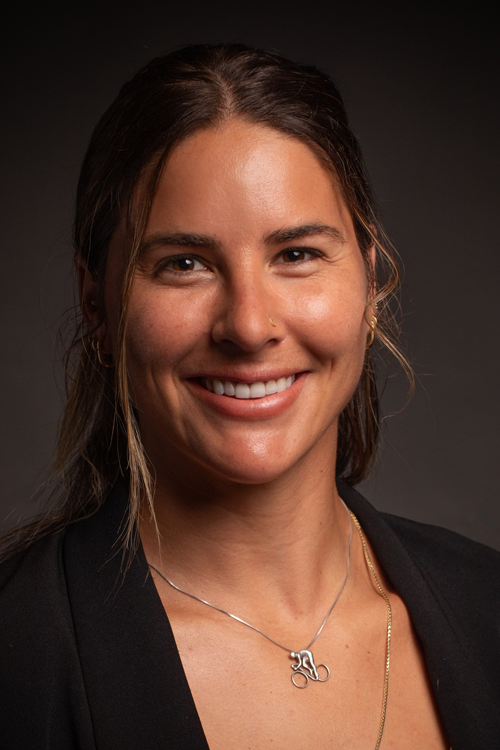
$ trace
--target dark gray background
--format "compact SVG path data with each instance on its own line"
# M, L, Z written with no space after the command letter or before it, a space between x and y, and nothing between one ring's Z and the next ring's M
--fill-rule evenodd
M2 27L1 105L1 293L2 339L1 350L0 520L5 528L36 507L31 499L51 459L61 401L57 333L64 311L73 304L70 234L72 205L79 166L94 123L126 80L149 58L185 43L241 40L325 68L340 85L361 144L390 235L406 265L403 297L406 344L418 375L417 394L405 411L384 420L385 442L375 475L362 488L377 507L425 522L446 526L500 549L499 462L500 397L498 391L500 317L498 301L499 257L499 58L492 4L474 4L473 17L454 4L452 17L437 5L361 3L272 3L115 3L46 3L12 12ZM405 401L405 380L398 375L391 380L383 405L386 415L400 409Z

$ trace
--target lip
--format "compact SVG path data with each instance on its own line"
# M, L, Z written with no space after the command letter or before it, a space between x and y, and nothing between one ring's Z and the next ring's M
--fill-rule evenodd
M307 379L308 372L296 373L296 378L292 385L282 392L255 399L239 399L222 395L218 395L206 389L194 378L186 380L186 382L194 394L207 406L222 415L238 419L261 419L279 416L287 410L297 399ZM240 374L238 378L225 376L221 379L251 384L255 382L271 380L293 374L289 372L285 375L281 373L277 375L253 377L245 379ZM204 375L203 377L219 378L219 375Z
M251 384L257 382L267 382L271 380L277 380L283 377L287 377L291 375L303 375L301 371L286 370L259 372L253 371L224 372L222 375L219 371L211 373L205 372L198 376L198 379L204 378L221 380L222 382L227 381L237 382Z

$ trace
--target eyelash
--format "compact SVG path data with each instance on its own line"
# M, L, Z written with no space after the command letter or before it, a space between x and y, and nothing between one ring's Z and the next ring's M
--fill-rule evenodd
M181 271L177 271L170 267L177 261L188 260L206 265L203 260L194 255L188 254L185 253L170 257L161 262L158 266L155 271L155 275L158 275L161 271L165 269L169 269L173 273L181 275L186 275L190 272L189 270Z
M321 257L321 253L309 247L302 247L289 247L281 251L279 255L282 256L286 253L297 252L305 254L315 258ZM299 260L295 262L290 262L290 265L299 265L306 262L312 258L304 258L306 259Z
M205 261L194 255L185 253L170 257L161 263L157 268L154 275L158 275L163 270L168 268L173 273L181 275L185 275L196 272L187 270L181 271L175 270L171 267L175 262L183 260L189 260L206 265ZM311 256L311 257L295 261L284 262L283 265L297 266L309 261L312 259L321 257L321 253L309 247L289 247L279 252L278 257L283 257L285 253L298 252Z

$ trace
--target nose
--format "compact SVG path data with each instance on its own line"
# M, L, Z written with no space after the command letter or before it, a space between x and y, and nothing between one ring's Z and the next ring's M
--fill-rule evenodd
M284 327L278 311L278 299L258 269L252 273L248 268L236 278L230 279L220 293L218 312L211 331L213 340L229 349L251 353L257 352L270 342L283 340L284 334Z

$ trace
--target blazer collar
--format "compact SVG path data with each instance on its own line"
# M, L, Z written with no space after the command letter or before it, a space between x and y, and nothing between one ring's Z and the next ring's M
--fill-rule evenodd
M454 750L466 749L489 750L497 745L499 739L497 718L499 709L493 703L487 681L480 664L475 645L465 635L459 619L448 603L445 591L439 589L425 567L425 561L421 560L406 547L390 523L391 516L380 513L354 489L340 480L338 488L342 498L358 518L387 576L407 607L416 632L420 640L432 689L449 740Z
M178 750L208 750L208 746L176 646L172 631L149 571L142 547L137 552L124 576L119 538L128 503L128 489L123 483L114 488L102 507L95 515L68 528L65 541L64 556L69 598L73 616L76 637L97 747L101 750L136 750L141 747L150 750L163 750L174 747Z

